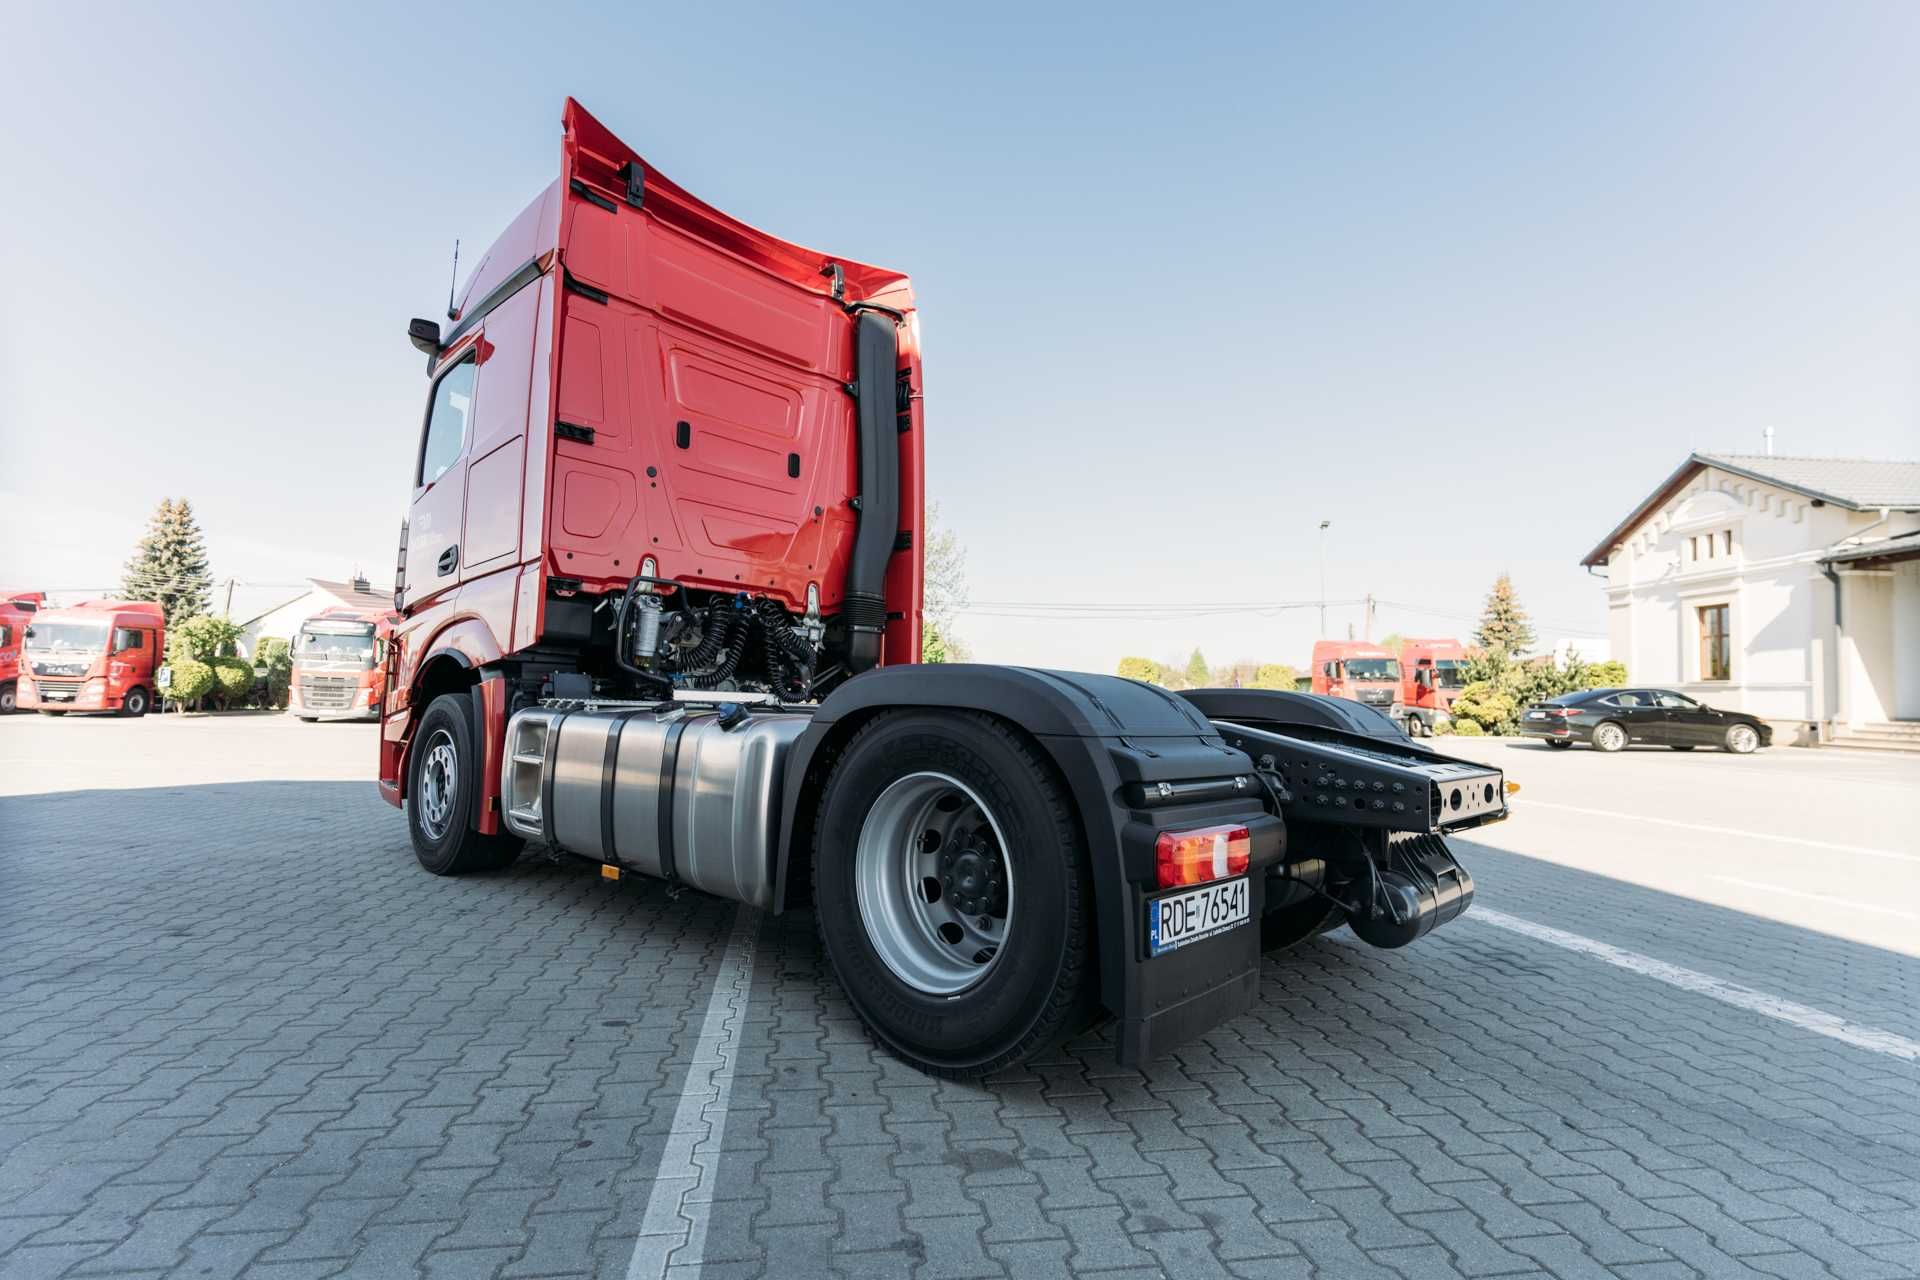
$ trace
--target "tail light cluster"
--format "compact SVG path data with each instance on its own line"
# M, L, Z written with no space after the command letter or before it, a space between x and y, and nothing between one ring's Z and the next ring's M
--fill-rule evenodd
M1578 709L1571 707L1551 706L1544 709L1547 716L1551 718L1571 718L1577 714Z
M1244 874L1249 867L1251 844L1249 828L1241 824L1224 824L1178 831L1164 831L1158 835L1155 849L1158 886L1163 889L1200 884Z

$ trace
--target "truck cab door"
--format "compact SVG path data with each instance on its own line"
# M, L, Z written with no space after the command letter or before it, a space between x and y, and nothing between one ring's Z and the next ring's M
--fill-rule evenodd
M418 608L458 584L462 550L460 544L464 515L466 458L475 401L477 366L476 351L472 349L439 376L433 385L416 465L416 479L408 516L404 580L404 603L409 609Z

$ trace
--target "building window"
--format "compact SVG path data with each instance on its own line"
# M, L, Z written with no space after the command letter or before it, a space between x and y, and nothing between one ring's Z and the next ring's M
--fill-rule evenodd
M1696 563L1699 559L1699 540L1697 535L1689 537L1689 560Z
M1700 643L1700 679L1704 681L1724 681L1730 679L1731 658L1729 620L1729 606L1725 604L1698 607L1697 611Z
M1724 554L1730 557L1733 553L1733 548L1732 531L1729 529L1722 532Z

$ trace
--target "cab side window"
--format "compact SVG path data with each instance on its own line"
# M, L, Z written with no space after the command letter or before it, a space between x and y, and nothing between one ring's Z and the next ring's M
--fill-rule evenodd
M0 624L0 647L10 646L13 642L13 638L10 624Z
M445 374L436 384L423 441L420 466L416 487L433 483L447 472L459 457L466 437L471 416L477 364L471 354Z
M144 648L144 637L142 632L128 628L115 628L112 648L115 653Z

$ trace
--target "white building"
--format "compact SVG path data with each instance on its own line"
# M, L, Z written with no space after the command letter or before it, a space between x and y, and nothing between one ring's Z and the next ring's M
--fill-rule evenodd
M308 578L306 590L243 622L239 649L245 655L251 657L259 638L276 637L290 640L306 620L328 609L340 607L359 609L390 610L393 606L393 591L389 588L375 588L364 578L356 578L349 582L336 582Z
M1774 724L1776 743L1920 738L1920 713L1920 462L1694 454L1655 488L1582 562L1591 569L1605 568L1612 656L1626 664L1633 682L1677 689L1712 705L1759 714Z

